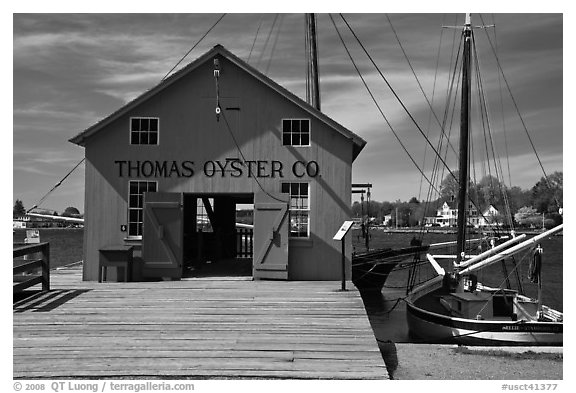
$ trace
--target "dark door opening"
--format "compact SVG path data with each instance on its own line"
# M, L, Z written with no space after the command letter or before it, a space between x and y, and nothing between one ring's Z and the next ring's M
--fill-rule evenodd
M197 194L187 193L183 195L184 207L183 244L184 278L197 277L225 277L252 276L252 233L251 224L246 221L254 199L252 194ZM238 208L243 208L243 214L238 213Z

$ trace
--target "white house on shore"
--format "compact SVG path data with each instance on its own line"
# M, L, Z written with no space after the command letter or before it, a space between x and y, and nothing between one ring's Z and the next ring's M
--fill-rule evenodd
M493 205L489 205L481 214L478 214L478 210L471 202L468 207L467 218L468 225L476 227L482 227L494 225L502 225L502 223L496 220L500 213ZM446 201L437 209L436 216L432 217L425 217L426 226L433 226L448 227L457 225L458 210L456 202L450 204Z
M30 217L26 215L22 216L16 217L13 217L13 229L22 229L27 227L27 223L30 221Z

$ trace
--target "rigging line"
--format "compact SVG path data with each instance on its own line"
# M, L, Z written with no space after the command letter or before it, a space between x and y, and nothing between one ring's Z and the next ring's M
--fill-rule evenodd
M453 96L454 98L451 109L449 99L447 103L445 115L445 119L450 119L450 124L448 128L449 132L447 138L450 139L451 137L453 125L455 119L456 113L456 108L458 100L458 93L457 93L460 89L460 85L462 72L462 65L458 68L458 60L463 53L462 40L459 40L460 44L458 48L457 56L454 65L454 67L452 83L448 92L448 98ZM444 154L444 160L447 161L448 157L448 148L446 148ZM444 179L445 167L442 167L440 179ZM439 139L439 151L443 143L443 139ZM436 162L437 166L437 172L440 166L439 161ZM454 82L456 82L456 86L454 86ZM450 117L450 110L452 114ZM456 93L453 93L454 90ZM456 158L458 157L456 154Z
M431 186L434 187L432 183L421 169L407 149L393 128L387 117L386 117L377 101L353 59L340 33L331 14L329 14L330 18L343 45L355 69L372 99L377 108L392 132L401 146L412 162L418 170Z
M391 91L421 134L423 135L427 143L430 145L437 156L440 156L422 130L412 115L408 110L388 81L382 73L368 52L355 33L342 14L339 14L340 16L347 26L372 63ZM452 176L457 180L457 179L453 172L449 168L446 162L441 158L440 158L442 162L446 167ZM423 172L419 167L414 161L414 160L410 155L410 158L414 163L420 172L425 176ZM362 80L365 84L366 88L367 87L366 83L362 77ZM378 105L377 105L382 114L383 116L383 113ZM430 183L430 181L426 176L426 180ZM347 49L350 58L352 58ZM371 95L376 103L375 98ZM386 120L390 126L387 119ZM404 149L406 148L402 145ZM336 26L334 22L334 26ZM341 40L343 42L342 37Z
M450 99L453 95L452 92L454 89L454 83L456 80L456 89L458 89L460 80L456 75L459 56L460 56L462 45L462 40L459 40L459 44L455 53L454 49L456 48L456 30L454 30L452 45L452 52L450 57L451 61L451 66L453 60L453 71L447 81L447 87L446 94L447 100L443 118L443 128L446 129L447 120L450 118L450 125L448 128L448 136L445 138L449 140L451 135L453 118L454 117L449 117L450 109ZM441 176L440 176L439 168L440 164L437 156L435 156L434 162L432 168L432 174L433 182L436 183L439 179L444 177L444 167L442 167ZM433 189L429 187L427 194L426 211L432 200ZM442 151L442 148L444 139L444 135L440 135L438 140L437 151ZM454 102L452 110L453 115L455 113L456 99L456 95L454 95ZM444 160L447 160L448 149L446 148L444 155ZM436 193L439 198L441 193Z
M493 292L489 298L493 298L497 293L501 292L502 287L505 282L509 282L509 280L512 274L520 267L527 255L535 249L534 245L529 251L530 252L526 252L519 262L515 265L511 272L502 280L498 286L499 291ZM487 302L480 310L479 314L483 311L488 304ZM502 262L505 262L505 259L503 259Z
M444 117L443 121L446 129L446 123L450 118L450 124L448 127L448 133L447 138L450 139L454 117L457 99L456 94L451 94L455 89L458 90L460 80L457 76L458 64L458 60L462 49L461 40L457 50L452 73L451 72L452 77L448 79L448 84L446 93L447 95L447 100L446 107L444 111ZM436 155L435 158L432 171L434 183L441 180L444 176L444 166L441 171L439 171L440 163ZM440 135L438 142L437 149L438 151L442 151L444 136ZM433 188L429 188L427 195L427 203L429 203L432 199ZM450 116L451 97L455 97L452 106L452 116ZM446 148L444 155L444 160L447 160L448 149ZM436 193L439 198L441 193ZM452 53L452 58L454 58L454 53ZM453 86L456 81L456 87Z
M62 179L37 202L34 206L26 211L26 213L30 212L38 207L53 191L63 183L63 181L71 175L85 160L85 156L81 161L76 164Z
M224 111L222 111L221 114L225 122L227 131L228 131L236 147L238 152L242 158L244 162L248 161L243 153L237 140L234 135ZM289 201L284 200L280 199L275 196L271 194L262 186L257 177L253 177L257 184L261 190L263 192L271 198L277 201L284 203L289 203Z
M489 113L480 70L480 57L479 59L476 43L475 36L473 36L473 48L475 56L475 66L477 78L478 99L479 111L481 115L481 123L483 128L484 142L486 157L486 165L488 169L488 178L490 185L490 190L494 190L494 184L490 162L490 150L494 161L494 168L498 181L501 177L498 171L495 146L492 136L492 128L490 124ZM495 202L493 194L489 194L487 202L491 204Z
M304 35L304 53L306 72L305 70L306 78L306 102L309 103L311 102L310 91L310 67L309 44L309 30L307 27L307 15L304 15L304 25L305 23L304 30L305 34Z
M450 119L450 125L448 128L448 136L440 135L437 150L441 152L445 136L447 140L450 140L452 129L452 123L454 120L454 115L456 111L457 94L453 95L454 87L454 83L456 80L456 89L457 91L460 84L460 78L457 78L458 60L462 51L462 40L458 40L459 44L455 54L454 52L457 33L454 29L451 58L451 65L454 60L453 66L452 78L448 78L448 81L446 93L447 100L443 118L443 128L446 129L446 122ZM433 169L436 173L436 178L438 173L439 163L438 157L435 157ZM452 117L449 116L450 110L450 97L454 96L454 102L452 108ZM448 148L446 148L444 155L444 160L447 160L448 152ZM444 167L442 167L440 178L444 179ZM428 193L429 197L431 198L431 193ZM461 37L464 32L460 32Z
M462 40L458 40L458 47L455 52L456 44L457 30L454 28L450 59L450 65L449 69L452 69L452 61L454 66L453 68L452 77L447 78L446 95L446 104L443 117L443 128L446 129L446 124L449 118L450 120L450 124L448 128L448 135L445 139L449 140L452 132L452 126L454 119L454 115L456 111L456 94L451 94L454 90L454 83L456 80L456 88L457 90L461 79L457 78L458 60L460 56L462 47ZM439 171L440 164L439 163L438 157L435 157L433 168L434 178L435 178L434 182L439 181L444 178L444 167ZM442 152L442 147L444 143L444 136L440 135L438 142L437 150ZM453 95L454 99L454 103L452 107L452 117L449 116L450 110L450 100ZM428 200L432 200L432 189L429 189L427 196ZM444 155L444 159L446 162L448 155L448 149L446 148ZM455 26L457 23L457 16L455 16ZM460 32L461 37L464 32ZM436 195L440 198L440 193Z
M455 69L458 61L458 59L460 55L460 50L462 47L462 40L458 40L458 47L456 53L456 59L454 59L454 54L455 56L454 50L456 47L456 39L458 35L456 34L458 33L457 29L453 29L453 37L451 49L450 61L450 65L451 65L453 60ZM449 97L451 87L451 83L449 78L447 81L446 92L447 97ZM454 25L458 25L458 15L454 15ZM462 34L462 32L460 32L460 37ZM451 67L448 68L451 69Z
M468 194L468 199L477 210L478 214L479 215L486 220L486 217L481 210L479 206L479 200L477 191L476 189L477 198L476 202L472 197L472 188ZM474 159L472 159L473 172L475 181L474 182L476 185L476 180L475 176L476 172ZM455 95L454 103L452 109L452 113L454 117L456 105L457 100ZM471 143L469 149L472 154L468 157L471 157L474 151L472 145L473 141L471 138ZM455 90L457 90L459 86L460 78L457 78L458 83ZM448 127L450 134L452 129L452 122L449 128ZM474 35L472 32L472 43L474 43ZM445 159L446 159L448 151L446 148L445 155ZM470 219L467 216L467 223L471 223ZM476 76L480 77L480 73L478 71ZM462 71L462 67L460 67L460 76ZM456 78L456 73L454 70L454 78ZM460 52L460 47L459 49L458 56ZM453 122L453 117L451 119ZM481 90L481 88L478 89Z
M275 16L273 20L272 25L268 34L256 65L257 69L259 67L262 60L272 34L278 18L280 14L275 14Z
M391 28L401 49L404 56L416 80L417 84L425 99L430 109L429 115L432 115L436 120L441 129L442 134L445 134L445 132L440 121L437 116L430 101L427 96L413 67L405 50L389 17L387 13L385 18L387 18ZM450 142L448 142L454 153L456 153L455 149ZM426 138L428 134L426 131Z
M181 62L190 54L192 50L196 48L196 47L212 30L224 17L226 14L225 12L204 34L190 49L172 68L160 81L164 81Z
M519 117L522 124L524 130L527 136L533 150L536 156L540 167L544 175L547 184L550 190L552 190L548 177L541 161L526 125L522 116L519 110L519 108L513 95L509 84L502 68L499 58L496 53L488 32L486 30L486 35L491 48L493 52L499 69L506 86L511 98L513 104ZM560 203L554 194L554 198L558 206L560 207ZM479 14L483 25L484 22L481 14Z
M372 63L391 91L428 144L430 145L437 156L440 157L440 154L436 150L424 133L412 115L408 110L402 101L383 74L374 61L347 21L342 14L339 14L342 19L355 38L356 40ZM410 159L416 167L425 178L428 183L432 184L428 178L420 168L413 158L408 152L391 126L370 90L356 65L339 32L334 21L332 20L336 30L349 56L361 78L377 107L404 150L408 155ZM458 180L454 174L449 168L445 161L440 158L443 164L458 183Z
M485 216L479 207L477 201L475 202L472 198L470 191L468 194L468 198L467 198L477 210L480 216L486 220ZM471 35L472 37L472 42L474 43L475 41L473 31ZM480 74L478 71L477 74L477 84L479 81ZM468 216L467 218L467 223L470 223ZM454 102L454 107L455 109L456 100ZM445 154L447 154L447 148ZM477 58L477 53L476 55L476 60ZM451 130L451 127L448 129ZM454 71L454 75L455 77L455 73ZM453 114L455 111L454 109ZM489 164L489 159L488 162Z
M256 34L254 39L250 50L249 55L246 62L249 63L253 52L254 47L258 37L260 29L262 25L263 19L263 15L261 15L259 20L259 24L257 29Z
M511 210L510 205L505 188L500 180L501 178L503 182L504 175L502 169L501 160L498 152L496 148L492 134L492 128L490 123L490 119L488 115L488 104L483 86L480 70L480 59L478 55L475 38L473 40L473 44L476 61L478 89L479 93L479 98L482 104L483 109L482 114L485 115L488 132L494 163L494 167L496 174L496 178L498 181L498 188L504 202L504 206L506 211L506 217L510 219L510 224L513 229L513 220L511 220ZM491 187L495 189L492 179L490 177ZM488 167L490 172L490 167L488 162Z
M280 14L280 17L278 25L276 32L276 34L273 45L272 46L271 52L266 69L265 73L263 74L268 75L269 71L277 44L280 35L280 31L282 27L282 24L284 20L284 14Z
M434 103L439 66L439 63L442 43L443 33L443 29L441 29L441 33L440 35L437 54L435 70L433 83L431 103L433 105ZM425 145L423 158L422 163L422 167L425 168L427 151L427 146ZM422 187L423 182L421 177L419 188L418 198L421 199ZM432 114L429 112L427 127L428 130L427 133L429 132L431 123L431 118ZM443 25L446 18L444 14L442 23Z
M479 63L478 54L476 50L475 39L474 41L475 36L472 34L472 43L473 51L475 56L474 60L474 65L476 73L476 78L478 97L478 105L480 116L480 120L482 127L486 157L486 165L488 169L488 177L490 184L490 188L493 188L493 182L491 168L490 164L489 147L487 132L483 107L483 95ZM494 202L489 198L488 202L491 203Z
M497 72L498 76L498 80L500 97L500 103L502 119L502 123L504 138L507 163L508 175L509 187L513 187L512 183L509 155L508 142L505 117L504 112L504 102L502 88L502 81L501 76L499 72ZM498 43L497 38L495 17L493 13L492 15L494 28L494 34L495 52L498 53Z

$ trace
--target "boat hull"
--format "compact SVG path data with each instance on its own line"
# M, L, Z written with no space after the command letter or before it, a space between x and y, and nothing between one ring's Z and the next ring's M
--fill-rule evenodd
M382 289L390 273L398 263L381 263L381 264L372 266L368 269L360 268L353 268L353 276L352 280L355 286L360 290L380 292Z
M412 259L421 253L426 251L430 248L427 246L417 246L399 249L384 249L376 250L353 256L352 261L352 281L359 290L380 292L382 289L389 275L398 264Z
M492 346L563 346L563 322L534 322L512 321L471 320L446 316L425 310L414 305L411 301L407 301L407 322L411 338L429 343L453 343L465 345Z

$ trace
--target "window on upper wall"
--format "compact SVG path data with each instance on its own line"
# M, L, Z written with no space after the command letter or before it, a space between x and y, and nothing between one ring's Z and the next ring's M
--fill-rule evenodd
M145 192L157 192L157 181L142 181L136 180L134 181L129 181L128 219L128 236L142 236L143 220L144 209L143 202L144 204L143 197Z
M310 219L310 210L309 183L281 183L281 192L290 195L290 205L289 209L290 221L290 237L309 237Z
M310 119L282 119L282 135L283 145L288 146L310 146Z
M130 120L130 144L135 145L158 145L159 137L159 118L147 117L132 117Z

